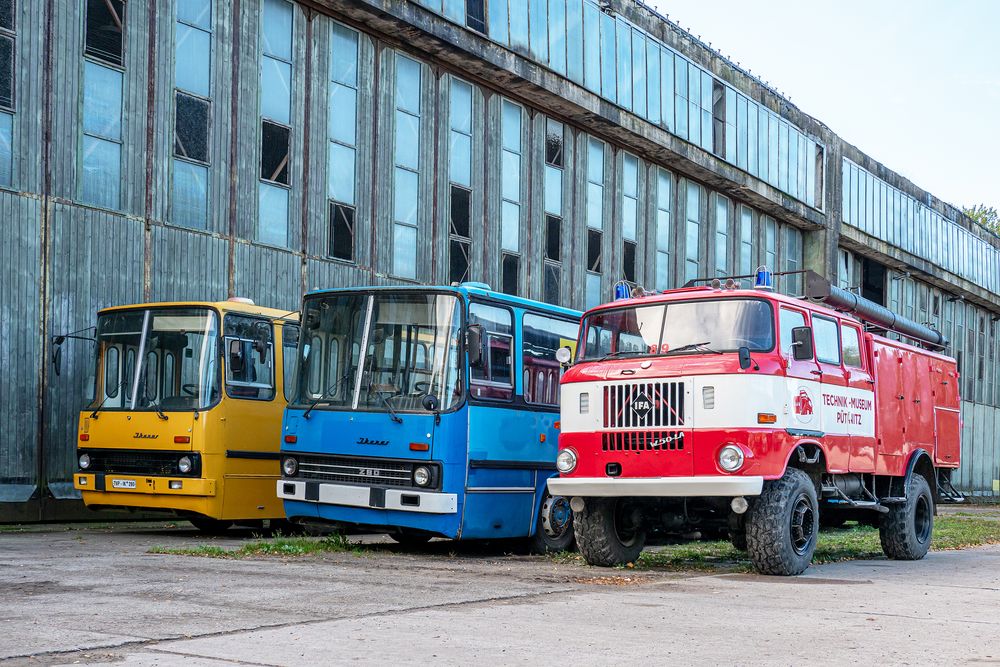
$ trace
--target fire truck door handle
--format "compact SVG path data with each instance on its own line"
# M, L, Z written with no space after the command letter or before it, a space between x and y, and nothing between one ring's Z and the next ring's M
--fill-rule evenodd
M824 374L822 370L811 370L810 373L818 376L822 376Z
M865 381L867 383L873 385L875 384L875 381L871 378L866 378Z

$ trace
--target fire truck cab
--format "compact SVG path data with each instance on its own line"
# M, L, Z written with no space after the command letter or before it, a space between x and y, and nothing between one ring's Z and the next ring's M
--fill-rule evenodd
M877 304L835 287L815 273L805 272L806 298L794 298L763 289L741 289L734 280L684 288L628 298L597 307L584 315L575 362L562 376L559 476L549 480L550 493L571 498L577 543L589 564L611 566L636 560L649 532L728 532L735 547L747 550L754 566L763 574L794 575L807 569L815 549L820 522L841 524L848 516L879 525L883 552L891 559L921 559L929 548L936 504L941 498L960 499L949 480L960 459L959 381L956 360L937 352L948 344L938 332L895 315ZM761 267L758 282L769 287L771 273ZM888 338L889 330L909 339L910 343Z

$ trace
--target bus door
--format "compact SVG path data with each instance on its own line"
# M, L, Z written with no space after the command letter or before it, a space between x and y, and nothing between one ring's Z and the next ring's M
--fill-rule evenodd
M523 409L523 399L517 395L516 386L519 370L514 309L496 305L472 302L469 307L469 325L480 329L480 349L470 355L469 396L468 471L462 537L476 538L525 536L532 517L535 493L535 471L527 464L538 459L536 432L533 438L527 434L535 430L534 415Z

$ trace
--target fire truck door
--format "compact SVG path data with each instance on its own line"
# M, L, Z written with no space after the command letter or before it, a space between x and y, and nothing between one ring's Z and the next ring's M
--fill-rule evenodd
M874 412L874 381L871 371L869 352L870 345L868 340L863 340L860 328L853 324L841 323L841 338L842 354L846 383L851 391L846 408L851 451L850 468L851 472L874 472L875 464Z
M832 472L846 472L850 469L851 449L850 424L848 419L845 415L850 393L847 389L847 382L845 370L842 364L842 353L838 321L832 318L815 315L812 318L816 357L819 370L818 376L822 385L817 392L817 413L821 416L819 429L824 432L824 443L826 447L828 468Z

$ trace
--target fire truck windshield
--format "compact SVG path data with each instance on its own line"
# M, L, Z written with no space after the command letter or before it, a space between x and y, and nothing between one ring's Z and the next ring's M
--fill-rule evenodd
M599 360L610 355L622 357L665 355L684 347L683 354L700 354L718 352L733 352L744 346L754 353L768 351L774 348L774 316L771 306L765 300L741 298L686 301L602 310L586 317L583 322L579 361Z

